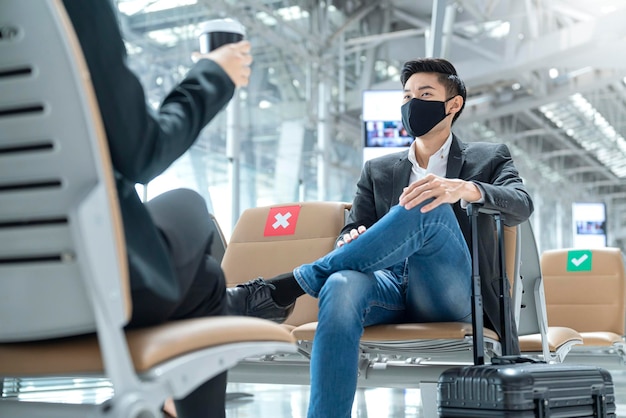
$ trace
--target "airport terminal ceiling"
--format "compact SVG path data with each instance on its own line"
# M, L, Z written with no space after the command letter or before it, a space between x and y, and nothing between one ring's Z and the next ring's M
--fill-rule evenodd
M601 201L607 204L612 244L623 247L626 240L626 29L626 3L622 0L385 0L381 1L331 0L327 2L282 0L115 0L133 64L148 89L150 100L157 103L191 63L189 56L197 47L197 25L214 17L235 17L246 26L255 59L250 86L239 93L243 110L236 119L243 136L242 147L254 147L259 154L253 158L260 174L274 171L284 122L297 121L304 127L302 153L297 169L307 185L311 176L327 177L311 184L318 197L339 200L351 199L361 163L362 132L360 120L362 91L372 89L399 90L399 71L404 61L421 56L441 56L453 62L469 90L466 109L453 130L466 141L502 141L510 147L519 168L540 207L536 227L554 222L566 224L568 219L553 208L576 201ZM198 140L197 148L226 153L224 141L215 140L224 132L218 129ZM553 247L568 242L552 242Z

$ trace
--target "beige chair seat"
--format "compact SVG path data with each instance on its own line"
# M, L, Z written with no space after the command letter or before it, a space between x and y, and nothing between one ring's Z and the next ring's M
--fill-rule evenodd
M394 341L411 340L434 339L462 339L472 336L473 329L471 324L460 322L442 322L440 323L419 323L391 324L377 325L366 328L362 337L362 341ZM484 336L493 340L498 340L498 336L494 331L484 328Z
M286 329L277 326L272 322L250 317L211 317L176 321L157 326L126 331L126 336L132 361L137 372L144 372L163 362L188 353L225 344L231 344L239 342L256 342L269 341L291 343L296 342ZM91 335L53 340L45 340L41 342L0 344L0 370L7 375L20 376L39 375L61 375L87 373L100 373L104 371L99 345L95 335Z
M580 333L583 339L583 345L588 346L611 346L617 344L624 344L624 338L620 335L613 332L603 332L599 331L597 332L584 332Z
M583 337L573 329L565 327L549 327L547 331L547 340L549 349L551 352L555 352L560 348L567 344L583 344ZM542 352L542 339L541 334L523 335L519 337L520 349L523 353L536 352Z
M467 323L457 322L448 322L446 323L418 323L390 324L376 325L365 328L361 341L365 343L374 342L403 342L419 340L463 339L472 336L472 325ZM313 340L317 325L317 322L312 322L295 328L291 333L296 339L309 341ZM485 329L485 337L497 341L498 337L496 333L489 329Z
M366 352L395 352L399 354L424 355L441 353L453 350L467 352L471 344L473 330L471 324L460 322L445 322L443 323L418 323L384 324L366 327L361 338L361 351ZM296 327L291 333L297 340L306 341L313 341L318 322L313 322ZM498 342L498 335L490 329L484 329L485 341Z

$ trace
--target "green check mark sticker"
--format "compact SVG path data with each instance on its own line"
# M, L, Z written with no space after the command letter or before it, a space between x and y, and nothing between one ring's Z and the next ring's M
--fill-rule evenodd
M574 272L591 271L592 267L592 252L588 250L574 250L568 252L567 265L567 272Z

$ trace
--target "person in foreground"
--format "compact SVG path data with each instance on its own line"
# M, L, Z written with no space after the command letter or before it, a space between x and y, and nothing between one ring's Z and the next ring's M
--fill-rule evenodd
M414 139L410 149L368 161L364 165L347 223L341 232L336 249L314 262L297 267L292 272L267 280L260 278L228 290L230 311L283 320L298 296L306 293L319 298L318 324L311 355L311 389L308 418L349 418L357 384L359 342L364 327L376 324L410 322L471 321L471 301L470 224L464 209L469 202L480 202L487 208L501 211L505 225L520 224L532 214L533 205L505 145L492 143L466 143L450 132L453 122L461 115L466 99L466 90L453 65L445 60L427 58L406 62L401 73L404 98L401 108L403 125ZM495 227L490 217L479 217L480 257L485 326L500 330L498 299L492 280L497 280ZM516 335L512 335L514 351L520 351Z
M224 46L201 56L185 77L167 96L156 111L148 107L143 89L138 79L126 65L126 51L110 0L62 0L79 40L91 77L105 129L115 175L128 255L133 312L128 328L158 324L169 320L225 314L225 280L219 264L210 256L211 225L206 203L200 195L190 190L174 190L163 194L145 204L141 202L135 190L135 183L145 184L160 174L174 161L192 146L201 130L230 100L237 86L247 86L252 60L249 41ZM203 384L187 397L175 402L179 418L225 417L226 372Z

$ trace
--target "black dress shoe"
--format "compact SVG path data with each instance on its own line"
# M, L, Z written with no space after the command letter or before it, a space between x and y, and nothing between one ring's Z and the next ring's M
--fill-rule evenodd
M260 277L246 283L227 289L227 315L253 316L269 320L282 324L293 310L295 303L285 306L278 305L273 299L271 293L275 286L266 282L264 279Z

